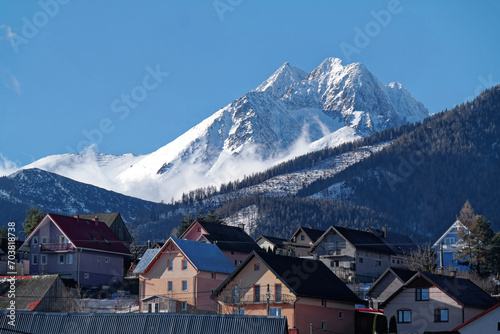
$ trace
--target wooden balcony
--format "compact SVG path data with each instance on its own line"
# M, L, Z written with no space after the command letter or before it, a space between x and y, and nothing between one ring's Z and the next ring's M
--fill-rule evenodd
M75 247L70 243L43 243L45 244L40 244L41 251L61 252L71 251L75 251Z
M239 298L233 295L225 295L220 297L219 300L221 302L228 305L240 305L263 304L267 304L267 295L265 294L257 295L249 294ZM297 298L293 295L282 294L277 296L273 295L275 294L270 294L269 299L269 304L293 304Z

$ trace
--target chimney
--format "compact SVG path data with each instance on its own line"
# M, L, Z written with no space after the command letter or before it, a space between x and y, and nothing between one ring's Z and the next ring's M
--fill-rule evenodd
M238 226L239 228L244 230L245 226L245 224L241 223L239 223Z
M438 268L440 273L442 273L444 267L443 263L444 259L444 243L442 242L440 243L439 252L439 268Z
M385 240L387 237L387 226L383 226L382 229L382 236Z
M97 216L95 216L92 220L95 224L95 226L98 226L99 220Z
M151 242L149 239L147 242L147 248L150 249L151 247Z
M77 223L79 223L79 215L74 215L73 217L75 218Z

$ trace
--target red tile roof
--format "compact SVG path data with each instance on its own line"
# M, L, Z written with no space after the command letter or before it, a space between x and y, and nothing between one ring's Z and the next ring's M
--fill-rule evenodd
M118 238L114 234L108 226L103 222L80 218L71 217L49 213L48 215L63 232L74 245L79 248L85 248L118 253L131 254L128 250Z

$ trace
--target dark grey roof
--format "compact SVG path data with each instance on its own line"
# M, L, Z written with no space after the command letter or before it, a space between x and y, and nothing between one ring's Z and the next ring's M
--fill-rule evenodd
M389 267L371 286L368 290L367 289L366 295L370 295L371 291L375 289L375 288L384 278L385 277L389 275L393 275L400 280L401 284L405 283L414 276L417 272L411 270L393 267Z
M393 254L393 251L380 241L380 239L370 232L363 231L351 229L343 227L335 226L330 227L334 229L341 235L354 246L358 249L362 249L384 253Z
M263 238L266 239L270 242L279 247L282 247L284 242L285 242L289 241L286 239L274 237L261 235L261 236L256 239L256 243L259 239Z
M282 317L247 316L237 315L157 313L142 313L110 314L100 313L96 314L56 313L30 312L17 311L15 327L9 325L8 311L0 311L0 327L8 330L0 330L0 334L13 333L7 329L13 329L19 333L44 334L107 334L111 333L130 334L146 333L153 334L228 334L236 333L245 334L288 334L287 318Z
M308 236L312 241L313 243L315 242L323 235L325 231L323 230L314 229L310 228L302 227L302 229Z
M294 257L277 255L268 253L259 253L253 252L214 292L213 296L217 296L247 264L255 257L259 259L298 297L304 297L333 300L343 302L355 304L360 302L354 293L321 261Z
M417 246L410 237L404 234L388 231L386 233L386 238L383 237L383 232L381 229L372 228L368 229L374 234L388 247L396 254L408 254L412 252L417 250Z
M248 254L255 250L256 251L260 250L260 248L257 244L243 229L238 227L215 223L205 222L198 222L209 234L203 236L210 242L217 245L222 250L227 251L238 252Z
M43 275L39 276L16 277L15 284L15 304L16 310L33 310L43 298L44 298L51 287L56 281L58 279L58 275ZM7 297L11 286L11 281L6 278L2 278L0 281L0 309L6 309L10 304L10 298Z
M496 304L498 301L468 279L436 274L433 274L425 272L418 272L382 304L385 306L402 291L407 288L416 287L428 287L435 286L444 292L453 299L463 306L472 308L487 309Z

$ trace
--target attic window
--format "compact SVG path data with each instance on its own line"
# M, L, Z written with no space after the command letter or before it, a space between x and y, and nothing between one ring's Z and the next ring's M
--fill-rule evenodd
M104 242L109 245L111 243L105 238L103 238Z
M93 236L91 236L92 240L95 242L97 242L97 239Z
M88 224L90 224L88 220L86 220L84 221Z

